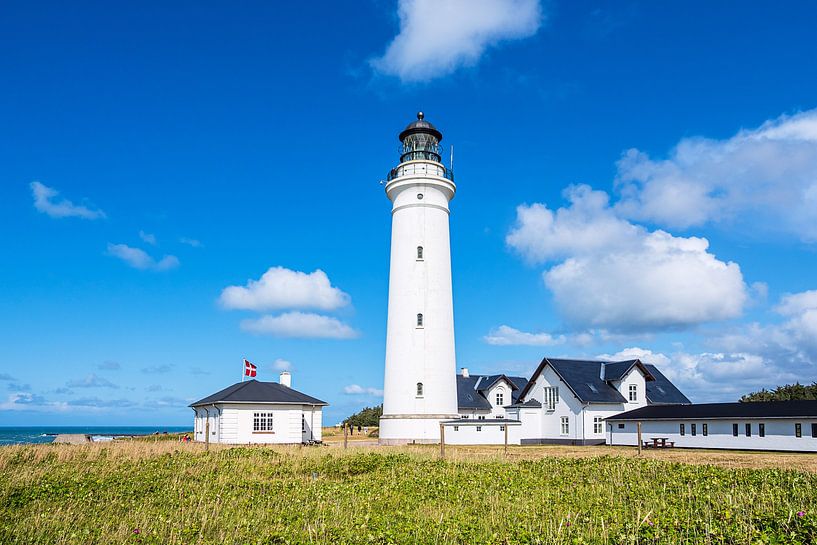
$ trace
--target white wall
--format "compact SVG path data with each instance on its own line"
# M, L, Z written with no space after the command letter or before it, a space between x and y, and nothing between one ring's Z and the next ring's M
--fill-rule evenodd
M622 412L642 407L647 405L646 392L646 381L641 371L634 365L629 372L621 380L613 383L627 402ZM637 401L633 402L629 401L629 387L632 383L637 386Z
M480 426L472 425L461 425L457 426L445 425L445 443L453 445L504 445L505 431L501 429L501 425L492 423ZM521 425L508 425L508 445L519 445L521 436ZM476 431L479 426L480 431Z
M789 419L751 419L719 420L692 420L646 421L642 423L642 440L647 441L652 437L665 437L674 442L676 447L697 448L766 450L811 451L817 451L817 438L811 438L811 423L817 420ZM635 422L611 422L606 423L609 444L618 445L637 445L637 426ZM795 422L802 423L802 438L795 437ZM758 437L758 426L761 422L765 424L765 437ZM745 437L745 426L749 422L751 426L752 437ZM733 423L738 423L738 437L733 437ZM703 436L702 423L708 424L708 436ZM696 436L691 435L691 423L696 423ZM683 421L686 435L680 436L680 425ZM618 428L620 424L624 425L623 429Z

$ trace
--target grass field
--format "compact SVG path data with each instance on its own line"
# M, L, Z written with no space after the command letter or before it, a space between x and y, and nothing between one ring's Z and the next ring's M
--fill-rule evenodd
M817 541L817 474L793 469L746 469L663 460L657 456L711 457L710 464L730 464L728 456L744 456L742 466L753 457L761 467L780 457L794 468L797 460L815 468L814 456L676 451L637 458L630 449L546 447L516 447L505 458L498 448L448 448L449 459L441 462L434 447L398 448L350 447L227 447L214 445L207 454L199 444L130 441L103 445L43 445L0 448L0 543L41 544L83 543L220 544L329 543L490 543L607 543L812 543Z

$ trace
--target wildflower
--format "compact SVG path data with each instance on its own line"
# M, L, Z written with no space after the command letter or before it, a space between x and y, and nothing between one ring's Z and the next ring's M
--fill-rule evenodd
M648 525L650 526L654 526L654 523L652 521L648 521Z
M805 516L805 512L803 511L798 511L796 514L796 516L801 518Z
M134 528L132 533L137 535L141 533L140 529L138 528Z
M568 520L568 522L566 522L566 526L568 527L572 525L571 524Z

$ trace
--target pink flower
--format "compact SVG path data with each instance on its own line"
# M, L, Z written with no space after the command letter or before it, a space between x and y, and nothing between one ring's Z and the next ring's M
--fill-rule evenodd
M567 527L571 526L571 524L572 523L568 522L566 524Z
M650 526L654 526L654 523L652 521L648 521L648 525Z
M797 517L803 517L805 516L805 512L803 511L798 511L796 514Z
M133 530L133 534L137 534L137 535L141 533L140 529L138 528L134 528Z

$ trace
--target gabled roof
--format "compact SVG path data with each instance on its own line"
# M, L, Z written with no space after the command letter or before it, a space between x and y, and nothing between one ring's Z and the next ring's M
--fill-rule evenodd
M512 408L539 408L543 405L537 400L533 398L521 403L519 402L509 406Z
M583 403L626 403L626 398L610 383L622 380L634 367L639 369L644 376L647 386L647 400L652 403L689 403L688 399L663 375L653 365L647 365L636 359L614 362L549 358L544 358L525 387L518 394L518 398L523 399L534 383L536 378L548 364L576 397Z
M722 403L671 405L651 405L612 416L606 419L616 421L639 420L713 419L735 419L750 418L754 419L773 418L805 418L810 419L817 418L817 400L794 400L789 401L754 402L742 403Z
M653 365L649 364L645 364L645 366L653 377L654 381L646 382L646 392L648 403L653 405L670 404L690 404L691 402L682 392Z
M275 382L261 382L253 379L248 381L240 382L191 404L190 407L194 407L219 403L264 403L287 404L316 405L326 406L328 403L307 395L288 387Z
M490 410L492 407L491 403L485 398L485 392L495 385L499 380L504 379L510 384L511 390L511 403L517 402L519 393L527 385L527 379L523 377L509 376L503 374L497 375L475 375L473 374L465 377L459 374L456 376L458 405L459 409L472 410L476 409L481 410Z

